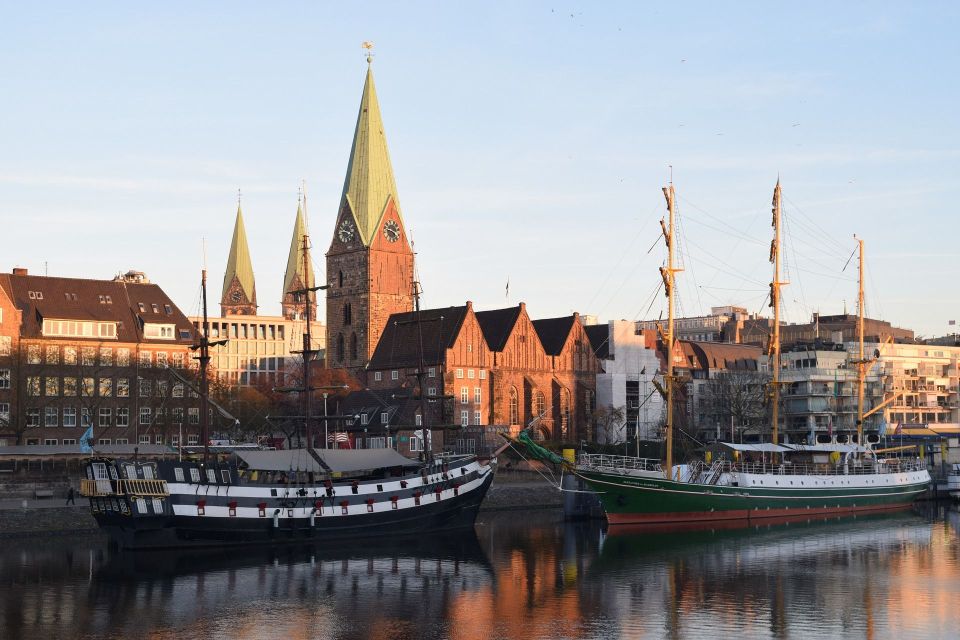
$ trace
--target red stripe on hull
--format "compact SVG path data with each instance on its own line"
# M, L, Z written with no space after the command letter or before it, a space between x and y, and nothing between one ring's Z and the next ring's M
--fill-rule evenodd
M706 523L732 523L735 528L737 522L744 523L762 521L766 523L772 520L793 521L802 520L808 517L839 514L903 510L911 507L911 503L882 505L799 508L686 512L658 513L607 513L608 524L616 526L627 525L668 525Z

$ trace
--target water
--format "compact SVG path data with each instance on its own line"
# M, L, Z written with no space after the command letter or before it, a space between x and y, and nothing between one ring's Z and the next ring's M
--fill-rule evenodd
M252 638L455 638L898 638L956 638L960 627L960 515L941 506L926 514L912 513L731 530L639 534L606 530L598 523L564 524L554 512L516 512L482 515L474 535L391 542L385 537L352 549L321 547L178 554L113 552L100 538L5 540L0 548L0 638Z

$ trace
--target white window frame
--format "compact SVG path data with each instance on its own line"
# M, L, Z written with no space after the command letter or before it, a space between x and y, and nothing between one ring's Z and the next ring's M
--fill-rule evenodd
M374 380L377 381L381 381L382 379L382 372L380 371L375 371L374 374Z
M391 380L398 380L399 378L399 371L397 370L392 370L391 373Z
M199 469L195 467L190 467L190 473L191 483L197 484L200 483L200 478L201 478Z
M465 427L469 425L469 411L465 410L461 410L461 426Z

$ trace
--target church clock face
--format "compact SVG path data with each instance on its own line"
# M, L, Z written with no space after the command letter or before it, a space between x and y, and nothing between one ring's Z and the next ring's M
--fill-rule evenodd
M353 225L349 220L344 220L339 226L337 232L338 238L344 243L348 243L354 238L355 232Z
M230 297L233 303L240 303L242 298L242 294L239 290L235 290L231 293Z
M390 242L396 242L400 237L400 231L399 224L395 221L391 220L386 222L383 228L383 233L386 239Z

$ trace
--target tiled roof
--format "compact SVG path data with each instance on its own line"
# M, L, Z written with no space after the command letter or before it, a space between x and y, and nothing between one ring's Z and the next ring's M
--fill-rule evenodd
M113 280L102 280L24 275L0 274L0 284L23 315L21 336L25 338L41 337L42 333L43 319L113 322L117 323L117 342L187 343L192 341L194 327L158 285L150 283L136 283ZM149 340L143 337L142 323L175 324L175 340ZM98 341L102 338L89 338Z
M609 324L598 324L596 325L588 325L584 327L586 333L596 356L601 359L609 359Z
M576 319L575 315L565 317L535 320L532 323L539 337L546 354L555 356L560 354L564 346Z
M490 351L499 352L503 350L523 307L519 305L515 307L479 312L474 312L480 326Z
M422 340L423 363L430 365L443 363L445 350L453 345L458 335L468 308L467 306L436 309L420 310L419 321L416 312L399 313L391 315L369 364L367 369L386 369L402 367L417 367L420 359L420 345Z

